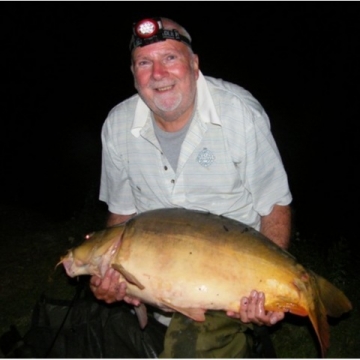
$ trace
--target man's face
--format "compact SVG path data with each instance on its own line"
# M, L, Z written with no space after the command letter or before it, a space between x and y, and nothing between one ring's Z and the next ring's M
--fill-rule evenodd
M171 121L175 120L194 105L196 90L196 81L199 75L198 61L198 57L190 52L186 45L178 41L169 39L164 41L141 47L136 48L133 53L131 69L134 75L135 87L143 100L155 114L166 120Z

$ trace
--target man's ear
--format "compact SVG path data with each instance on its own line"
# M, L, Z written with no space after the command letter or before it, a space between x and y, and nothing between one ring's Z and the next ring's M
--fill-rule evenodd
M194 72L195 70L196 75L196 79L198 78L199 74L199 59L198 55L194 54L192 56L192 65Z

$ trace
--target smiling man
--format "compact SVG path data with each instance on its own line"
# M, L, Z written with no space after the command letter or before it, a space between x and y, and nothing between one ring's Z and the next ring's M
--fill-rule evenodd
M133 52L131 69L134 76L135 86L140 96L153 113L157 124L161 129L170 132L179 131L190 119L195 106L196 90L196 82L199 76L199 65L198 58L187 45L182 42L169 40L141 47L137 47Z
M289 243L291 218L289 205L292 199L282 161L270 129L270 122L266 113L257 100L245 89L229 82L203 75L199 68L199 57L192 51L190 34L181 26L168 18L143 19L134 26L130 45L131 57L131 69L137 94L119 104L109 114L102 129L102 141L103 149L100 200L107 203L109 211L108 226L125 221L138 213L159 208L183 207L188 209L203 210L236 219L257 229L281 247L287 248ZM284 314L264 311L265 294L257 292L254 283L254 291L247 297L239 299L239 313L208 312L204 323L195 322L178 313L167 319L158 313L154 315L158 320L168 325L161 357L250 357L249 339L245 332L253 325L271 326L284 318ZM126 296L126 283L119 283L119 274L111 268L103 279L93 275L90 286L96 297L109 303L122 300L137 306L140 301Z

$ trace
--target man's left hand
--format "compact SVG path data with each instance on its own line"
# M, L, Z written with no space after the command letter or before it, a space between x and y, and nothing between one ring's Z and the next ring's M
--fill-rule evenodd
M249 297L243 297L240 302L240 312L238 313L230 311L227 312L227 315L231 317L238 318L244 323L252 323L256 324L260 326L262 325L271 326L284 319L285 313L281 312L266 311L264 307L265 299L264 293L253 290Z

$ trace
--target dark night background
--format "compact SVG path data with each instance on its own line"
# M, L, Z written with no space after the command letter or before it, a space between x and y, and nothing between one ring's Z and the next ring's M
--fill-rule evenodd
M186 2L44 3L11 2L0 4L1 120L1 205L25 207L55 219L67 219L86 206L86 199L98 194L101 149L100 132L105 117L112 107L134 93L128 49L132 22L144 16L160 15L172 18L186 27L192 36L194 49L200 55L200 67L204 74L234 82L248 89L262 104L270 116L272 128L287 170L294 201L296 230L309 237L315 234L325 241L343 236L355 241L357 236L359 194L357 169L359 161L358 97L360 52L360 21L356 3L342 2L244 2L198 2Z

